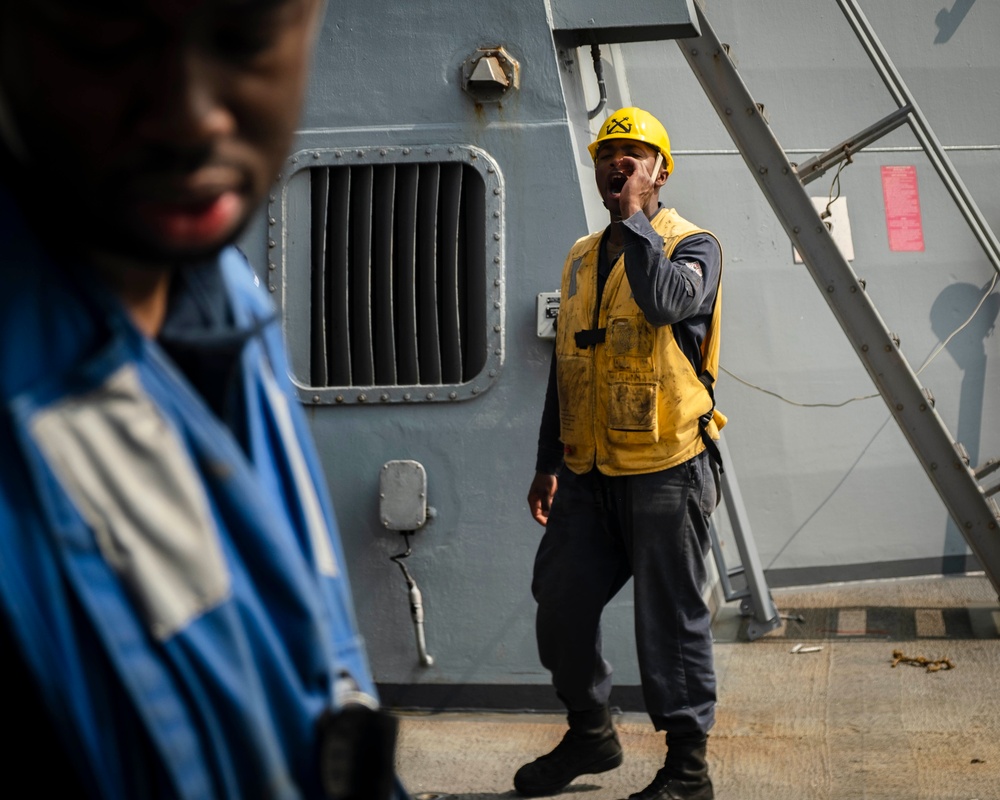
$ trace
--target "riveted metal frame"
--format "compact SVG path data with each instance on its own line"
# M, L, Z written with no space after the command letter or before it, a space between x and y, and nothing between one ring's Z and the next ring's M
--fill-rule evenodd
M495 383L503 366L505 325L504 184L498 165L488 153L474 146L433 144L417 146L368 146L333 148L311 147L290 154L268 203L268 289L274 296L289 343L292 378L302 402L311 405L383 405L428 402L452 402L475 399ZM312 386L301 377L308 374L309 334L300 323L289 324L291 318L306 312L302 303L308 302L311 289L309 247L311 231L308 190L296 185L296 179L311 168L366 165L457 164L473 167L484 184L484 207L482 239L486 249L482 259L487 273L482 277L486 348L484 365L478 374L461 383L353 386Z

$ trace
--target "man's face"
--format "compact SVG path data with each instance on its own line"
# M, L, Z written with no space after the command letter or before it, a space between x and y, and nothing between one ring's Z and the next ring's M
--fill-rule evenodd
M652 173L658 151L654 148L642 142L626 139L608 139L601 143L597 150L595 160L595 180L605 206L613 215L620 215L620 197L625 184L636 168L636 162L644 162L647 172Z
M53 237L70 230L75 245L149 262L195 258L216 251L239 233L277 176L291 142L304 91L314 31L323 0L0 0L0 84L25 151L36 215L40 210L51 222Z

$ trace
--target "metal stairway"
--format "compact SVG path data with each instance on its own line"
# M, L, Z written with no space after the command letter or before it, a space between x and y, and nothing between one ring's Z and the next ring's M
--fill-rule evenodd
M797 166L789 161L730 58L727 45L721 44L700 8L696 7L700 36L676 40L682 52L809 271L954 520L996 590L1000 592L1000 512L993 498L1000 484L985 489L980 481L1000 468L1000 460L991 459L979 467L971 466L964 447L957 443L934 408L933 396L920 382L900 350L898 339L886 326L849 263L844 259L805 190L805 184L904 123L908 123L995 269L1000 274L1000 244L983 217L855 0L836 0L899 108L891 114L820 156ZM751 587L758 621L773 609L765 587ZM751 542L751 572L756 554Z

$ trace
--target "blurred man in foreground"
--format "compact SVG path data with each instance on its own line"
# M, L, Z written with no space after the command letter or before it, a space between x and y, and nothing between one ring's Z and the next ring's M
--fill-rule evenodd
M231 244L264 198L291 143L324 4L316 0L0 0L0 428L0 643L15 706L5 764L21 773L26 762L44 765L33 774L32 795L119 798L379 798L397 792L392 775L394 722L379 710L357 631L335 523L304 421L292 398L278 323L245 258Z

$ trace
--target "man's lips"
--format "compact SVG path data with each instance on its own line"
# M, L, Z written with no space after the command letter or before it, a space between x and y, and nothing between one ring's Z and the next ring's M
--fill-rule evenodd
M234 190L225 190L206 196L198 196L142 200L136 204L136 210L141 221L153 234L175 249L198 249L219 245L235 230L245 213L246 205L244 198Z

